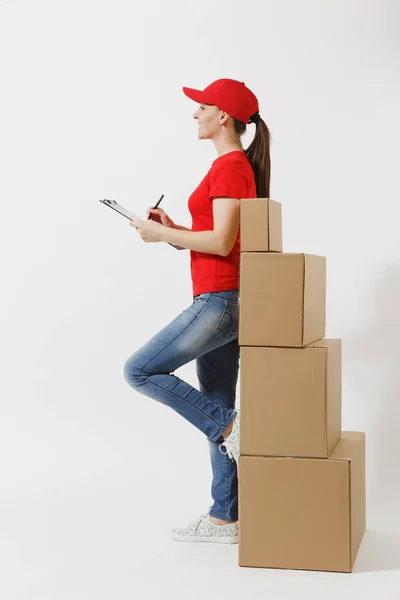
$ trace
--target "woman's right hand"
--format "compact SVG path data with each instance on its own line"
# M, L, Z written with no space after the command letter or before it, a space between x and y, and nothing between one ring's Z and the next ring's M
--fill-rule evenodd
M152 215L150 220L153 220L167 227L173 227L174 224L171 218L165 213L163 209L159 208L155 208L149 207L149 208L146 214L146 218L149 218L150 213Z

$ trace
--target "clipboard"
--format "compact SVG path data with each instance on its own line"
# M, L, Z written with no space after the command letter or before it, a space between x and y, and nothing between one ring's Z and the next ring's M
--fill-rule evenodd
M142 219L132 212L125 208L114 200L106 199L102 199L104 200L100 200L100 202L107 206L111 208L120 214L124 216L130 220L142 220Z
M135 219L143 220L132 212L125 208L114 200L108 199L98 200L105 205L111 208L120 214L124 216L130 220L137 220ZM164 196L163 194L158 201L154 208L157 208L161 201ZM186 249L183 248L167 242L170 245L178 249ZM147 220L151 220L152 214L150 214Z

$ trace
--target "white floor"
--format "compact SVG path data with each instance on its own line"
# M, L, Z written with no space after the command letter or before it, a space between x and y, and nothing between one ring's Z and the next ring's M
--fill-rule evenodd
M148 482L144 480L142 472L124 483L111 475L108 486L104 480L91 480L74 489L58 485L43 487L42 491L27 484L18 488L29 493L2 495L0 550L0 597L4 600L119 600L172 598L177 599L203 599L209 596L233 599L297 599L306 594L307 598L346 599L400 600L400 527L393 529L393 516L387 510L380 520L370 515L367 530L362 543L353 573L345 574L238 567L238 545L175 542L171 537L171 528L185 525L207 509L208 495L187 487L185 480L168 482L165 459L160 455L159 462L153 460ZM137 493L147 487L152 493Z
M349 574L238 567L238 545L176 542L171 537L171 528L185 526L207 510L211 503L211 468L206 436L169 408L124 390L104 390L104 399L88 395L73 396L67 381L56 392L57 403L34 400L19 407L16 400L0 418L0 600L156 600L166 598L193 600L218 597L222 599L306 600L400 600L400 499L397 463L398 449L397 436L387 437L394 443L388 448L382 435L367 432L367 528L353 572ZM189 373L181 373L187 381Z

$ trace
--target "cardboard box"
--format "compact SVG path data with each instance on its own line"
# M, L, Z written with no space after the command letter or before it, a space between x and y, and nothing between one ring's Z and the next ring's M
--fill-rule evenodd
M348 572L352 570L365 527L365 434L361 432L342 432L342 437L328 459L239 456L239 566Z
M266 198L261 198L247 199L240 200L240 247L241 251L269 251L282 252L282 209L281 204L273 200Z
M325 337L326 279L326 259L322 256L292 253L248 252L240 252L239 289L240 298L239 307L239 322L238 343L242 346L269 346L302 347Z
M341 339L322 339L303 348L261 347L240 346L240 404L241 408L240 449L241 454L259 456L328 457L341 436L342 398L341 347Z

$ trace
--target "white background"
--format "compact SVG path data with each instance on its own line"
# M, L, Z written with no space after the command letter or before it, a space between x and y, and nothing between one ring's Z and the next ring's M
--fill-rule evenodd
M399 374L400 306L399 182L400 2L387 0L148 1L140 3L118 0L20 1L0 0L0 187L1 301L0 533L1 595L8 600L88 600L172 597L198 599L217 594L227 598L315 598L400 598ZM189 251L178 251L165 243L144 243L126 219L99 203L99 198L114 198L140 216L164 194L162 206L176 223L192 226L186 201L218 155L211 141L199 141L193 114L198 106L183 94L182 86L202 88L221 76L243 80L259 98L260 112L272 133L271 197L282 203L284 251L320 254L327 257L327 336L343 339L343 429L367 432L367 530L352 575L242 568L237 565L237 545L187 544L172 541L171 528L185 526L210 506L211 469L205 436L171 409L133 391L122 377L126 358L192 302ZM194 363L175 372L197 388ZM250 124L242 143L248 147L255 129Z

